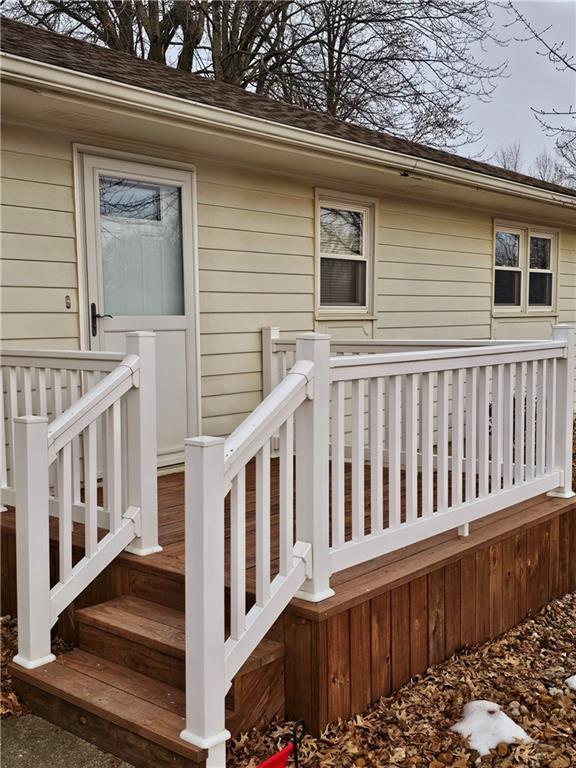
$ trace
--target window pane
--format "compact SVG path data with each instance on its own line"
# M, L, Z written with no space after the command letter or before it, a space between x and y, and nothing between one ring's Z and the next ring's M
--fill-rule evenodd
M520 300L521 294L521 273L514 271L496 270L495 275L495 294L494 303L497 305L510 305L519 306L521 302Z
M531 272L529 279L529 304L533 306L552 306L552 274L548 273L537 273Z
M183 267L180 187L156 185L119 179L102 178L100 185L100 233L104 302L104 311L115 316L128 315L184 315Z
M495 250L495 266L519 267L519 258L520 236L516 234L500 231L496 233Z
M160 187L118 178L100 177L100 210L101 216L160 221Z
M530 269L550 269L551 241L549 238L537 237L530 237Z
M366 261L354 261L339 259L321 258L321 297L320 302L322 306L366 306Z
M362 255L362 242L363 212L322 207L320 211L320 249L322 253Z

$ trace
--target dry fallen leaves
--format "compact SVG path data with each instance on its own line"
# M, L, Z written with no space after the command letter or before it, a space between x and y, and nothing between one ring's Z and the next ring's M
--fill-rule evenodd
M575 593L555 601L531 618L491 642L460 652L444 663L431 668L388 698L382 699L361 715L328 726L320 738L305 737L302 748L301 768L413 768L474 768L480 766L547 768L569 768L576 765L576 693L564 686L565 677L576 672L576 597ZM495 700L536 742L507 748L504 744L483 759L468 749L461 737L447 730L460 717L464 703L475 698ZM278 722L263 730L255 729L232 742L229 749L228 768L254 768L288 740L292 724Z

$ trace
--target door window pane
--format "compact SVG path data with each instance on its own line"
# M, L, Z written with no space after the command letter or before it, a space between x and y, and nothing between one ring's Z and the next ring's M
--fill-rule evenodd
M542 269L546 270L550 269L551 241L549 238L539 237L530 237L530 269Z
M322 207L320 211L320 253L335 254L349 254L362 255L363 227L363 213L358 211Z
M320 302L322 306L366 306L366 261L326 258L322 257L321 262L321 274L320 278L321 292Z
M495 251L495 266L515 267L519 267L519 256L520 236L517 234L500 231L496 232Z
M521 274L519 271L495 270L495 280L494 303L497 305L506 305L519 306L521 302Z
M545 273L531 272L529 279L529 304L533 306L552 306L552 273Z
M182 246L181 191L179 187L141 182L111 177L100 177L100 237L103 281L104 312L114 315L184 315L183 262Z

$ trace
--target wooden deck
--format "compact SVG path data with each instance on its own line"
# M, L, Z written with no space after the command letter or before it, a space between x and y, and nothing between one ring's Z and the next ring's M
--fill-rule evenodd
M249 676L247 671L236 681L237 701L236 723L249 726L248 715L260 704L263 718L284 711L289 718L303 718L316 734L334 719L354 714L460 648L493 638L554 598L576 588L576 500L539 496L471 524L469 537L460 539L454 530L337 573L331 579L336 595L318 604L293 600L267 636L279 656ZM181 660L184 593L184 475L179 472L158 477L159 531L163 552L143 558L123 553L61 617L57 631L82 650L102 653L102 637L90 645L90 634L81 626L105 621L110 666L120 656L124 665L139 670L131 661L130 649L136 637L149 661L148 674L167 680L165 656ZM13 611L15 574L14 513L10 511L2 514L2 541L3 600L5 613ZM247 592L252 593L251 573L255 552L255 487L254 466L247 467ZM271 476L271 541L273 569L278 545L278 468L273 461ZM163 639L162 667L150 647L150 629L155 627ZM45 684L33 674L26 683L30 701L41 709L43 698L34 694L34 686ZM54 696L74 702L75 680L61 679L71 690L54 688ZM76 525L73 540L79 554L83 548L83 526ZM144 602L130 617L125 596ZM366 466L366 520L370 517L369 470ZM184 672L178 666L171 681L176 687ZM350 480L347 476L347 519L350 515ZM52 537L57 539L57 520L52 520ZM149 628L136 613L154 620ZM57 567L57 547L53 547L52 566ZM283 698L267 699L264 694L272 691ZM98 673L113 674L101 662ZM228 513L226 509L226 541L230 535ZM85 702L80 708L89 708L88 688ZM125 645L121 635L130 627Z

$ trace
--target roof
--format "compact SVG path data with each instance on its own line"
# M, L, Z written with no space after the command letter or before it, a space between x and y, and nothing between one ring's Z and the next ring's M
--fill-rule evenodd
M184 100L282 124L360 144L406 155L566 195L576 196L576 190L547 182L519 173L441 150L436 149L354 124L337 120L327 115L249 92L241 88L116 51L53 32L21 23L1 16L1 32L0 49L5 53L73 71L179 98Z

